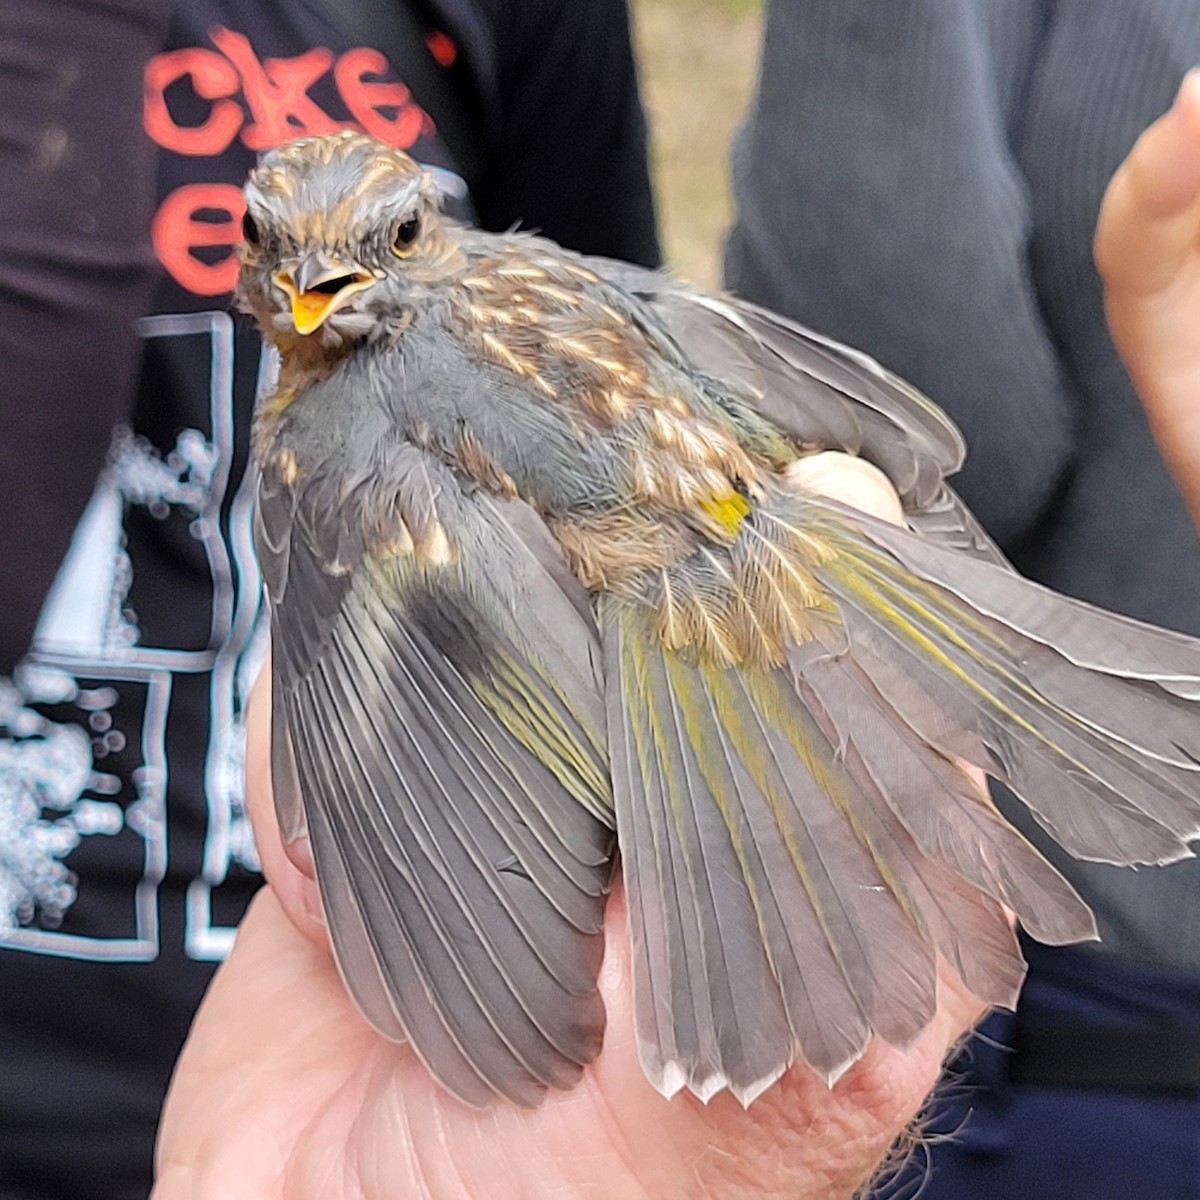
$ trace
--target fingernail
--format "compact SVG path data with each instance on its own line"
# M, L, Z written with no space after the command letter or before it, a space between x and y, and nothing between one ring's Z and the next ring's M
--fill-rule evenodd
M305 836L301 836L290 842L285 843L285 851L290 862L303 874L311 880L315 880L316 876L315 864L313 858L310 840Z
M322 902L317 888L313 887L305 889L303 900L303 904L306 916L319 928L326 929L327 923Z

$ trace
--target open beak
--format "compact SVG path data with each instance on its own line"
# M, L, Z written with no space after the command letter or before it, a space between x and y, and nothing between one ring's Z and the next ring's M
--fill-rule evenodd
M373 285L377 278L354 263L344 263L321 252L313 252L274 274L273 282L289 296L296 331L304 337L314 332L355 293Z

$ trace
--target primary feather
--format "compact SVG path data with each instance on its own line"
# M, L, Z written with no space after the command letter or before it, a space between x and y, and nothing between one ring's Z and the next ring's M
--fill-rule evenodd
M280 387L259 412L256 448L261 480L256 534L273 617L275 794L285 838L310 836L338 963L359 1007L384 1036L409 1039L441 1083L469 1103L536 1103L548 1087L569 1087L599 1051L604 1017L595 987L615 833L628 892L638 1039L648 1076L667 1095L685 1086L705 1099L726 1086L747 1104L799 1058L833 1081L876 1035L905 1047L934 1015L938 954L988 1003L1013 1004L1024 969L1005 905L1039 938L1056 944L1096 936L1088 907L958 768L963 759L1008 784L1073 854L1113 863L1160 863L1184 856L1200 828L1199 644L1056 596L1017 577L944 480L963 459L958 431L928 400L868 358L754 307L625 264L582 259L534 237L484 235L441 218L429 180L407 157L358 134L303 140L267 155L248 186L250 244L243 248L240 296L281 352ZM859 455L888 475L904 503L907 529L886 524L804 490L796 461L825 448Z

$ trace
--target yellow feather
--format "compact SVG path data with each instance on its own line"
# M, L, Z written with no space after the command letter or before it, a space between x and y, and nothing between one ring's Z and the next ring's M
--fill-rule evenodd
M737 533L743 520L750 514L750 506L747 500L736 492L731 492L723 497L713 497L699 501L699 506L732 535Z
M883 616L908 639L923 650L943 669L957 678L1016 725L1061 756L1088 777L1095 779L1095 774L980 684L907 619L902 609L889 601L886 592L902 605L916 611L952 643L996 672L1038 704L1051 709L1067 720L1076 721L1071 713L1047 700L1016 676L1000 662L983 657L963 639L951 625L885 576L875 571L865 562L857 562L855 571L839 560L833 565L843 582Z

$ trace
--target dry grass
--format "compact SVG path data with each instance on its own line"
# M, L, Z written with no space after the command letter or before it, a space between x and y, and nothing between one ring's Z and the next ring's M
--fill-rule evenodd
M642 69L644 95L651 121L653 162L666 255L670 265L681 275L711 288L719 283L721 238L729 222L728 155L732 133L745 112L755 78L760 21L759 0L633 0L632 7Z

